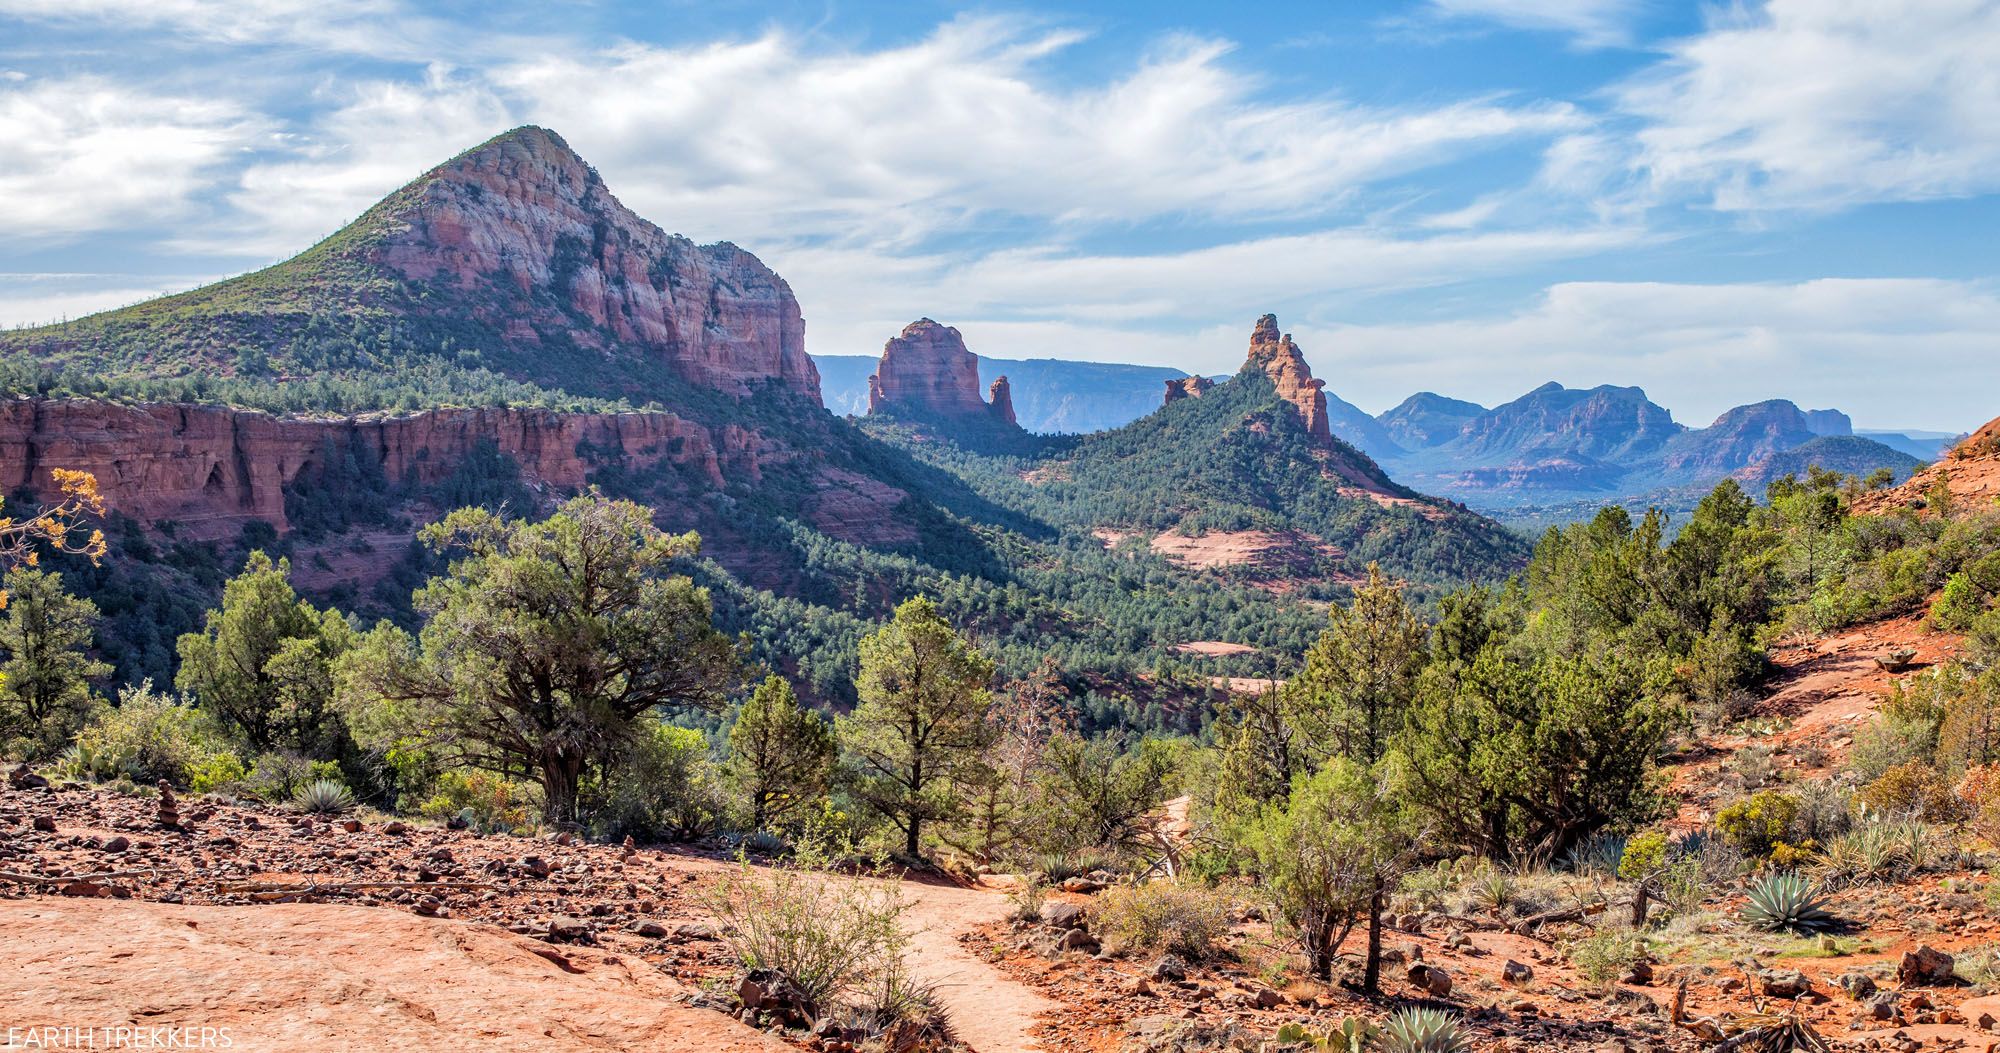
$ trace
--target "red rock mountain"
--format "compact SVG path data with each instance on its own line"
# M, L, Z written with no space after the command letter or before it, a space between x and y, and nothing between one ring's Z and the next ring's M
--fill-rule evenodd
M594 171L555 132L529 126L503 135L436 168L363 219L385 231L369 250L370 259L412 281L504 293L483 303L485 320L530 343L545 329L557 329L590 346L656 355L693 383L741 395L757 382L773 381L818 401L818 373L804 349L804 322L789 285L754 256L728 242L699 246L636 215L617 200ZM563 301L551 305L541 291L558 290Z
M1205 376L1196 375L1188 377L1165 380L1165 390L1163 405L1172 403L1181 399L1199 397L1214 387L1214 382Z
M869 414L904 412L934 419L990 419L1017 426L1007 377L996 378L989 391L991 402L980 396L978 358L967 349L959 330L924 317L906 326L899 335L886 343L875 374L869 378Z
M57 326L0 335L0 351L25 354L49 365L135 378L233 377L267 384L300 378L478 369L566 394L641 403L666 399L677 382L736 395L771 389L819 403L819 374L806 352L800 307L786 282L751 254L726 241L705 246L666 232L622 205L595 171L550 130L524 126L472 148L416 178L346 227L294 258L240 278Z

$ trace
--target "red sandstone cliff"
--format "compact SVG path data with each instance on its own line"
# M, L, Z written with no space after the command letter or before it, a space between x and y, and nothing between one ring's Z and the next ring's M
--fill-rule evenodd
M980 395L977 357L967 349L959 331L925 317L905 327L901 334L886 343L875 375L870 377L869 413L904 411L943 419L989 417L1017 427L1006 376L992 382L990 403Z
M1274 314L1265 314L1259 319L1253 332L1245 368L1258 367L1273 381L1279 395L1297 407L1314 441L1330 444L1332 438L1323 381L1313 377L1302 353L1288 335L1280 332Z
M149 524L176 521L185 535L205 539L231 537L252 519L287 529L282 488L323 455L330 441L374 454L388 479L433 483L445 477L484 439L519 463L526 481L561 493L582 489L593 466L580 450L599 450L638 471L665 463L681 466L718 489L727 480L755 484L764 457L784 455L757 435L733 424L712 430L669 413L569 414L537 409L445 409L405 415L325 419L286 419L217 407L161 404L134 406L84 400L23 399L0 402L0 488L7 492L45 488L51 468L81 469L94 473L109 509Z

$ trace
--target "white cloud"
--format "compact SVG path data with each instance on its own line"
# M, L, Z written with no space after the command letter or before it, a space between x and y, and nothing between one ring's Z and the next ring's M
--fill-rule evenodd
M324 238L393 191L467 147L473 146L514 123L503 104L486 90L463 82L438 66L420 83L376 81L340 90L340 102L305 134L294 136L284 159L254 164L244 170L227 196L236 213L228 224L178 236L170 244L185 251L271 258L287 257Z
M1662 191L1707 194L1720 209L1798 208L1831 209L1862 203L1945 198L2000 191L2000 3L1995 0L1930 0L1908 4L1855 0L1771 0L1760 7L1724 9L1703 34L1671 44L1666 62L1616 93L1617 106L1647 123L1637 134L1637 161Z
M1027 248L960 257L886 254L867 249L778 247L761 253L795 287L808 323L808 349L818 354L867 354L917 316L928 315L961 327L974 351L994 356L1149 362L1205 372L1233 370L1241 361L1242 340L1212 338L1219 333L1246 337L1257 315L1274 310L1289 324L1344 310L1344 305L1374 294L1449 284L1512 271L1538 262L1573 258L1633 247L1646 237L1638 229L1608 228L1405 237L1390 231L1335 231L1248 240L1180 253L1136 256L1090 256Z
M443 32L441 23L404 8L397 0L95 0L0 0L0 16L57 26L171 33L190 40L235 45L284 45L313 50L415 60L435 55L439 47L468 36Z
M1484 19L1519 29L1554 31L1572 35L1578 43L1587 46L1619 46L1630 42L1632 22L1641 5L1635 0L1430 0L1433 12L1451 17Z
M1300 328L1298 339L1319 375L1339 378L1328 385L1350 400L1378 411L1421 389L1492 404L1515 397L1551 378L1570 386L1639 385L1686 424L1703 425L1732 405L1785 397L1809 408L1830 406L1847 410L1864 426L1971 428L1995 415L1990 386L1970 380L1989 376L2000 345L2000 291L1990 283L1923 279L1823 279L1784 284L1571 283L1552 286L1537 304L1512 315L1424 324Z
M447 153L513 123L540 123L560 132L636 211L691 236L756 241L824 239L906 247L976 224L1025 220L1056 241L1077 230L1132 223L1326 217L1345 207L1359 188L1503 143L1573 132L1584 121L1566 104L1507 105L1479 100L1397 108L1363 106L1329 98L1270 102L1259 95L1261 80L1226 63L1227 45L1182 38L1170 41L1123 75L1083 86L1058 80L1040 64L1050 53L1078 45L1077 35L999 19L961 19L910 45L873 52L821 52L786 34L685 48L627 45L611 50L434 74L425 82L363 85L316 124L303 157L252 168L244 179L243 205L278 199L289 238L311 223L328 230Z
M56 81L34 80L0 83L0 157L0 210L7 218L0 240L49 237L113 228L138 220L157 221L171 218L221 175L220 167L260 141L267 131L265 120L226 100L146 94L93 76Z

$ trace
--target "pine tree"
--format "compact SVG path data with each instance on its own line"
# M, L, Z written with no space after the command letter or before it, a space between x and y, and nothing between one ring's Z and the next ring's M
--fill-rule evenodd
M957 788L969 767L984 764L983 753L993 740L994 728L988 717L994 664L952 629L928 599L916 598L899 605L890 623L861 642L858 707L837 723L839 739L857 796L903 832L907 855L919 857L924 823L954 819L962 806Z
M788 815L825 792L836 748L831 727L818 713L801 706L788 680L774 673L763 680L740 710L728 736L730 755L727 769L738 790L750 800L752 829L762 830L783 821Z

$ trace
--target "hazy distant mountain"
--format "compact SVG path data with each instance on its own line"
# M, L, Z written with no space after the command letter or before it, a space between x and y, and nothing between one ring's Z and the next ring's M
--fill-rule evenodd
M979 371L983 384L1005 375L1009 380L1016 419L1023 428L1036 433L1085 433L1112 429L1143 417L1161 407L1165 382L1188 377L1186 371L1165 367L1043 359L1013 360L979 357ZM820 371L822 396L828 408L838 414L865 415L868 407L868 379L880 360L874 356L814 355Z
M1733 475L1755 488L1775 477L1813 464L1859 475L1887 467L1906 477L1921 461L1912 452L1852 434L1851 419L1839 410L1804 410L1783 399L1732 408L1706 428L1689 429L1635 387L1566 388L1551 382L1492 410L1429 393L1414 396L1376 419L1396 445L1371 445L1363 434L1346 435L1411 486L1487 508L1558 504L1579 499L1621 499L1640 494L1704 488Z

